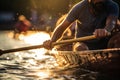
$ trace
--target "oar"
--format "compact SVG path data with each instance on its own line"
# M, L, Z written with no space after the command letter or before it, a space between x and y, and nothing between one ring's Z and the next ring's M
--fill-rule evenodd
M75 42L79 42L89 40L97 38L93 35L90 36L87 36L79 38L74 39L64 40L58 42L54 42L52 45L54 46L57 45L70 43ZM44 48L44 45L33 45L35 46L31 46L18 48L5 50L0 50L0 55L7 53L9 53L14 52L27 50L40 48Z
M95 35L89 35L91 36L87 36L74 39L63 40L58 42L53 43L53 47L54 45L65 44L75 42L80 42L88 40L95 39L96 38Z

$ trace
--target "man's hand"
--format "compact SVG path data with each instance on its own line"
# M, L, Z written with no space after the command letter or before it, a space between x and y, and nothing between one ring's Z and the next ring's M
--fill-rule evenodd
M110 31L109 33L106 29L96 29L94 33L93 34L98 38L105 37L110 35Z
M52 45L52 41L50 40L46 40L43 44L44 48L49 49L49 50L53 48Z

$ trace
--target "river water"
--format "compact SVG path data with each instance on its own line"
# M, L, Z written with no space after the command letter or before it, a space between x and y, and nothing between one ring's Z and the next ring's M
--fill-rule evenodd
M43 48L39 49L38 49L23 51L17 52L4 54L0 56L0 80L97 80L97 72L90 71L79 67L60 67L56 62L56 61L53 56L48 55L44 54L46 50ZM5 49L3 50L17 48L22 47L29 46L32 44L27 43L22 40L17 40L12 38L11 35L12 31L0 31L0 49ZM43 36L38 36L41 37Z

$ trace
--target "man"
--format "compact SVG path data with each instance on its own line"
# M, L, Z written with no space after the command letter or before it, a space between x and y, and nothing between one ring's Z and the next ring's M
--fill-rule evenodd
M114 2L111 0L82 0L82 1L75 5L69 12L67 16L63 22L59 25L57 26L53 32L53 35L51 36L51 40L46 41L44 42L44 46L48 49L50 49L54 46L50 45L54 42L55 42L61 37L63 33L68 27L71 24L76 20L80 21L79 22L77 26L75 37L77 38L85 36L92 35L94 34L96 37L96 39L87 41L82 41L84 42L74 44L73 47L74 50L86 50L91 49L89 50L96 49L100 49L107 48L107 44L109 40L108 34L112 31L116 24L118 18L119 12L118 4Z

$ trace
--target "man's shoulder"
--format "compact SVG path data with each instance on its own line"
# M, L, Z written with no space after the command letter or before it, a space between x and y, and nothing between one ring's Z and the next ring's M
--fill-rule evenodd
M113 15L118 16L119 14L119 5L115 2L111 0L109 0L109 2L107 4L107 9L108 13Z
M77 14L78 14L82 11L85 10L83 11L88 10L85 8L88 8L88 0L83 0L73 6L70 11L71 12Z
M109 2L107 4L110 9L110 7L113 8L118 8L119 5L114 1L113 0L109 0Z
M88 2L88 0L83 0L81 1L74 6L80 7L83 6L87 6Z

